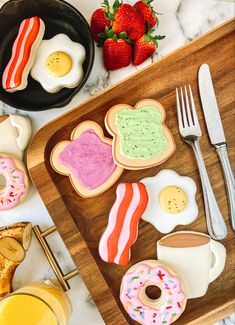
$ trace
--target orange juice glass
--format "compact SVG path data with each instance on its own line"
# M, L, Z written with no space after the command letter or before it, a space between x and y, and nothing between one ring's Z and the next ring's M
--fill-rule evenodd
M67 325L71 312L71 305L65 293L50 281L47 280L43 282L30 284L16 291L0 300L0 325Z

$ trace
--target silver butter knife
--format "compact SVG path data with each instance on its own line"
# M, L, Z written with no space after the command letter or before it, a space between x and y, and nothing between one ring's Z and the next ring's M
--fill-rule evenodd
M208 132L211 142L215 147L221 162L225 178L229 204L231 224L234 231L235 229L235 182L231 166L229 160L227 149L227 145L222 123L213 85L209 66L206 63L200 66L198 77L199 87L200 96L207 127Z

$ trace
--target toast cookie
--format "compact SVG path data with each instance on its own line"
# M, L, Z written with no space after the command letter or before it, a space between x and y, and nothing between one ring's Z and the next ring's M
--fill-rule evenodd
M114 163L112 155L112 140L104 136L102 128L95 121L86 121L79 124L72 132L71 137L71 141L62 141L57 144L52 151L50 159L52 167L60 174L65 175L69 177L72 185L78 194L83 197L92 197L101 194L109 188L115 183L122 173L123 169Z
M123 168L131 170L138 170L152 167L160 164L167 160L174 152L176 148L173 137L169 130L164 123L165 121L166 115L164 107L158 102L152 99L146 99L141 101L140 101L133 107L126 104L119 104L112 107L107 113L105 119L105 126L108 131L113 137L113 157L116 164Z

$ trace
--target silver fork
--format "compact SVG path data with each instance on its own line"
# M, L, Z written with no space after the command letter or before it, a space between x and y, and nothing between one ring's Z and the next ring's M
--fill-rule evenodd
M186 86L184 86L184 94L182 87L180 87L181 103L180 105L178 90L176 87L176 99L178 118L179 131L184 141L189 144L192 148L194 152L198 166L200 176L201 180L204 199L205 210L208 232L213 239L220 240L227 236L227 228L223 217L217 204L216 199L211 186L204 162L200 147L200 139L202 134L197 115L194 101L192 93L191 86L188 86L190 97L189 101L188 91Z

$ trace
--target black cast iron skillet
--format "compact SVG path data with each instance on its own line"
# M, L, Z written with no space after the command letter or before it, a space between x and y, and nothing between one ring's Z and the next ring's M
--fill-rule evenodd
M57 107L62 107L69 103L75 94L83 87L89 76L94 62L94 45L88 23L79 11L63 0L10 0L0 10L0 100L7 104L16 108L28 111L34 111L45 110ZM17 91L13 93L9 93L3 90L1 80L3 72L10 58L13 44L18 32L19 26L23 19L28 18L34 16L38 16L44 21L46 29L44 35L44 39L49 39L59 33L63 33L70 37L73 41L81 43L86 48L86 58L83 65L84 75L82 82L75 88L71 89L65 88L54 94L50 94L43 89L40 84L29 76L28 81L28 85L26 89L22 91Z

